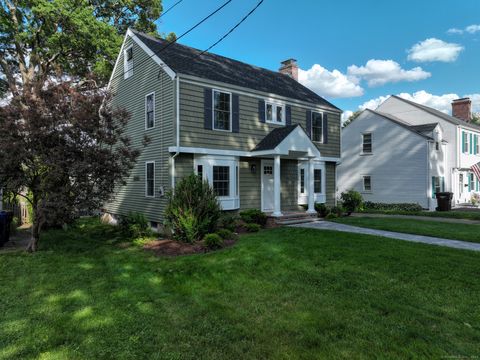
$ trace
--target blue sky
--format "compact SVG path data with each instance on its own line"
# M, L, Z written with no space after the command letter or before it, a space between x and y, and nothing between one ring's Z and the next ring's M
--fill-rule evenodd
M300 81L344 110L351 111L366 107L374 107L389 94L397 94L448 112L451 100L457 96L471 95L475 111L480 111L480 0L451 1L412 0L392 1L366 0L307 1L265 0L256 12L231 35L210 51L273 70L278 70L281 61L291 57L296 58L301 69ZM254 6L258 0L233 0L220 13L178 42L201 49L209 47ZM159 30L166 32L175 31L178 36L225 1L219 0L185 0L159 21ZM177 0L164 0L164 7L167 8Z

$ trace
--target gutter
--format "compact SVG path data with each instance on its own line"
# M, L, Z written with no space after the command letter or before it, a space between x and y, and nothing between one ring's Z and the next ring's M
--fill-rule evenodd
M177 151L175 153L172 157L172 164L171 186L173 191L175 188L175 158L181 153L177 150L179 149L180 141L180 113L179 115L180 107L179 103L180 99L179 94L180 89L179 84L179 77L177 73L176 80L176 147Z

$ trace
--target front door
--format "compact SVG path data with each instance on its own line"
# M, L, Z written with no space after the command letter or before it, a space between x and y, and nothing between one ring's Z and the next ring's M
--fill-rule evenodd
M262 160L262 167L261 171L262 183L262 211L267 212L272 212L274 209L274 170L273 161L266 160Z

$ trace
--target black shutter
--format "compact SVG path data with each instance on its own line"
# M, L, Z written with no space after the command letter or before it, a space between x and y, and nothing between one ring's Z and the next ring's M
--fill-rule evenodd
M323 143L326 144L328 143L328 115L327 113L323 113L323 122L322 126L323 138Z
M259 110L259 121L263 123L265 123L265 101L263 100L259 100L259 107L258 112Z
M306 113L306 132L310 139L311 139L311 128L312 112L311 110L307 110Z
M239 98L238 94L232 94L232 132L234 133L238 133L239 131Z
M291 123L291 107L290 105L286 105L286 126L291 125L292 121Z
M212 89L210 88L204 88L204 128L210 130L214 129L213 128L213 124L212 117L213 119L212 108Z

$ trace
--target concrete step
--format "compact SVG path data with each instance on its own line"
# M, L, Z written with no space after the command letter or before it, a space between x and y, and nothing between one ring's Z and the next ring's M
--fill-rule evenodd
M309 217L305 217L303 218L285 219L279 219L275 221L277 225L290 225L306 223L310 223L318 221L318 218Z

